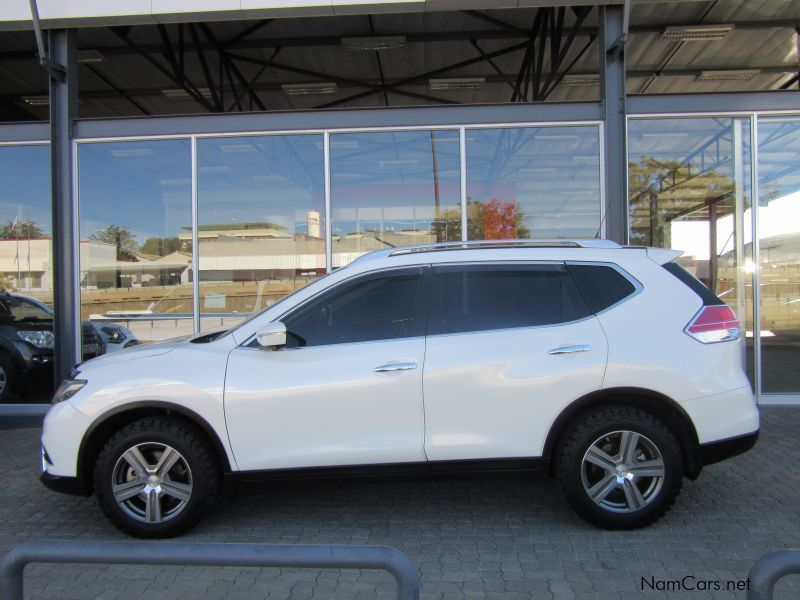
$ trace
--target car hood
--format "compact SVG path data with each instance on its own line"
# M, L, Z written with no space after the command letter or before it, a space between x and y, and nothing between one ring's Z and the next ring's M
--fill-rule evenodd
M108 354L105 354L82 363L76 368L80 371L83 372L118 364L124 362L155 356L164 355L180 347L184 347L193 339L198 336L194 334L173 338L157 343L138 345Z

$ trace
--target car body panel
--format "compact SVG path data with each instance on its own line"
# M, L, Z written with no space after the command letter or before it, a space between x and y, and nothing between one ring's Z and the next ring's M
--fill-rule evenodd
M230 353L226 379L225 408L230 440L240 468L246 470L423 461L422 434L424 425L421 382L425 348L425 338L419 337L280 350L237 348ZM373 371L376 367L397 363L416 364L416 368L380 373Z
M566 404L601 387L606 364L607 348L605 334L594 316L572 323L538 327L530 327L481 332L428 336L424 376L425 419L425 450L429 460L444 460L541 456L549 427ZM589 351L564 354L549 354L550 350L577 345L588 345Z

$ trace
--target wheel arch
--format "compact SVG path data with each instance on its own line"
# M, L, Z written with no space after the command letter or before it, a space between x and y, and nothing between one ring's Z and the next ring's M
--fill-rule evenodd
M697 458L699 443L697 432L689 415L676 401L658 392L644 388L626 387L619 387L599 390L586 395L569 404L556 418L549 430L543 450L543 457L547 458L552 469L553 462L551 459L569 425L580 415L586 411L600 406L615 405L629 406L645 410L662 420L669 428L677 434L683 455L686 475L694 479L699 473L702 466Z
M94 422L84 435L79 449L77 462L78 470L77 475L86 494L91 494L93 490L92 466L106 441L118 430L128 424L142 418L156 416L176 416L190 423L202 431L211 443L223 473L230 473L232 469L226 450L214 428L200 415L186 407L162 401L142 401L121 406L104 413L101 418Z

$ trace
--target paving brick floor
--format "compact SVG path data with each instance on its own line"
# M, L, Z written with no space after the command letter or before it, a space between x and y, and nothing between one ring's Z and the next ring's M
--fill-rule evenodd
M424 599L613 598L745 598L745 593L643 591L642 578L666 581L692 576L697 580L743 580L756 558L769 551L800 546L800 408L773 407L763 409L762 437L754 451L705 470L699 480L686 483L676 505L666 518L644 531L610 533L590 527L573 514L552 482L508 476L485 478L477 476L430 479L324 481L243 485L235 497L222 502L212 515L181 541L304 543L385 544L406 552L419 568ZM394 584L390 575L375 571L68 565L30 565L25 572L26 597L63 599L195 599L314 598L351 599L393 598ZM19 542L32 539L101 540L127 539L104 520L93 500L51 493L37 482L38 431L34 429L0 430L0 554ZM800 598L800 576L792 576L780 582L776 598Z

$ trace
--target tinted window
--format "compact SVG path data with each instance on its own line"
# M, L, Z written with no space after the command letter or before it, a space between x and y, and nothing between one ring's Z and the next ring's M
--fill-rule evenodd
M586 316L588 310L574 283L560 266L527 266L483 265L479 266L441 267L435 269L432 284L431 317L429 327L429 334L440 334L546 325L570 321Z
M680 265L674 262L670 262L662 266L669 272L681 281L696 293L703 301L704 305L720 305L725 303L719 298L700 281Z
M425 301L423 269L412 269L363 277L351 283L346 283L304 306L284 320L288 332L287 347L314 346L412 337L424 335L425 323Z
M597 265L568 265L568 269L575 279L591 309L595 314L615 304L635 292L635 286L617 270L609 266Z

